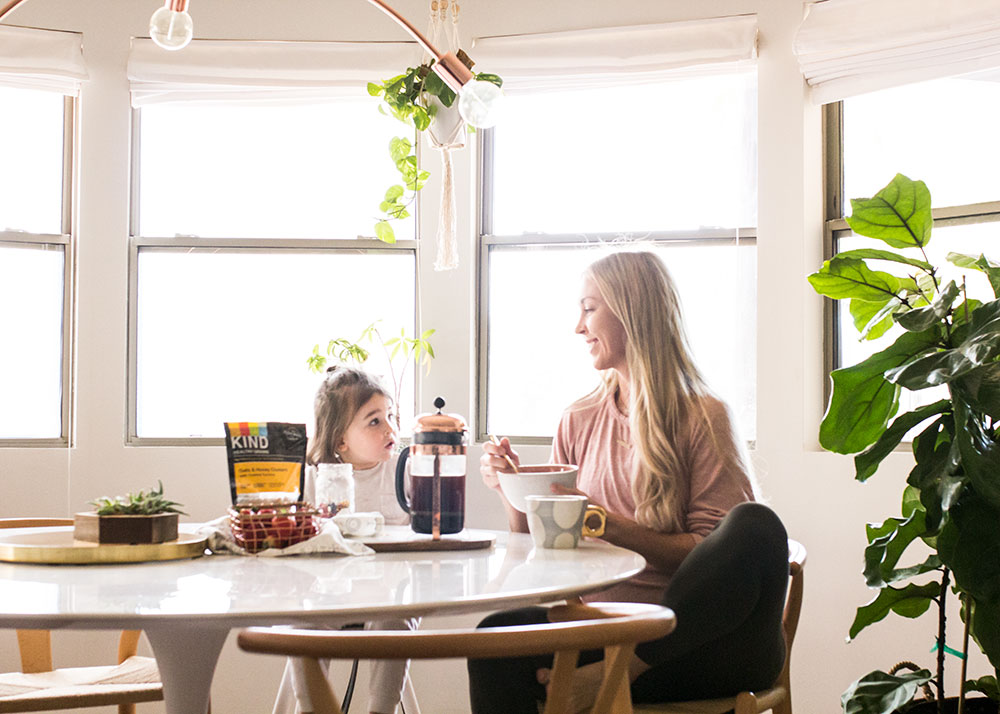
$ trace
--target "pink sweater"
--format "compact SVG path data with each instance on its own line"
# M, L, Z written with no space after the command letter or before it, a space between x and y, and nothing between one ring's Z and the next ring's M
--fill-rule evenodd
M605 397L591 395L574 403L563 414L553 443L552 462L579 465L577 487L611 512L631 518L635 518L635 503L631 491L631 462L633 449L628 418L617 409L612 395ZM740 449L734 441L729 412L725 404L715 398L707 398L704 408L712 426L712 430L699 413L692 414L678 450L689 479L689 494L684 509L684 531L693 534L699 541L708 534L729 510L738 503L755 500L753 487L747 471L728 465L741 460L720 458L724 450L731 450L734 456ZM600 593L600 598L642 602L658 602L669 581L669 574L648 565L644 571L627 582Z

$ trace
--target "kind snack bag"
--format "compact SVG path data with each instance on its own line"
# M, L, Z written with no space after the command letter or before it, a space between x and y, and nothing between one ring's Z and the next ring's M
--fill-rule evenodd
M273 422L225 422L228 463L232 501L234 505L259 502L293 503L298 501L304 486L304 468L307 440L305 424Z

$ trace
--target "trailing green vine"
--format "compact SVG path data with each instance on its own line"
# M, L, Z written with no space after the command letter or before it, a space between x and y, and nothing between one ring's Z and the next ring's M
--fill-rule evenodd
M432 69L432 62L409 68L404 73L376 83L367 83L368 95L381 98L380 112L389 115L421 132L427 129L434 119L438 107L427 98L434 97L444 106L449 108L454 104L457 95ZM405 137L393 137L389 144L390 157L400 175L400 183L394 184L387 189L379 206L380 217L375 224L376 238L387 243L393 243L397 240L390 221L401 220L409 217L411 205L429 177L429 172L419 167L416 150L416 141ZM503 80L495 74L477 73L474 78L501 86ZM457 57L471 69L472 63L464 51L458 50Z

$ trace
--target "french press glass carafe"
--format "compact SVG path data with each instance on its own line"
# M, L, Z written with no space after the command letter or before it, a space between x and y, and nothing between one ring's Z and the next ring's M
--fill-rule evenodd
M460 415L441 413L446 401L439 396L434 402L437 412L418 415L411 447L400 454L396 470L396 493L399 504L411 516L411 527L414 532L430 534L436 541L441 535L460 532L464 527L464 509L468 434L465 422ZM410 477L409 499L407 494L405 473L408 460Z

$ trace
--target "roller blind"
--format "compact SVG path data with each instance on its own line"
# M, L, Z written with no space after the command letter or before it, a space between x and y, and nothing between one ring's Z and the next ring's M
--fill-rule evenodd
M474 70L499 74L503 77L505 92L538 91L563 88L652 82L688 74L732 70L732 63L752 63L756 56L757 20L755 14L649 25L614 27L562 32L475 38L469 54L476 63Z
M196 40L180 51L165 51L148 39L133 39L127 69L133 105L174 101L253 101L286 102L357 94L367 83L395 75L421 61L421 52L413 42L304 42Z
M5 25L0 27L0 84L7 86L52 91L67 95L77 95L81 83L88 78L82 51L82 36L78 33L37 29Z
M827 0L810 4L795 39L795 50L814 101L820 105L855 95L914 82L968 73L1000 67L1000 3L996 0Z

